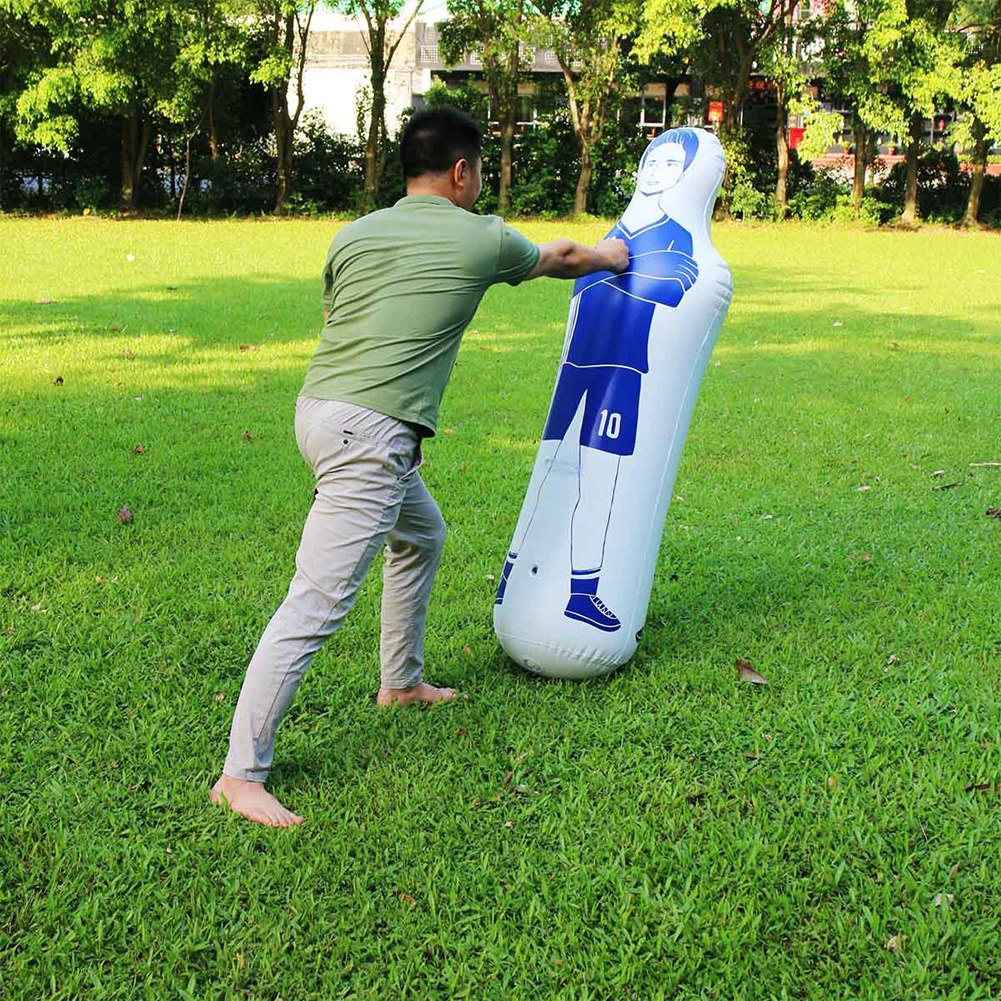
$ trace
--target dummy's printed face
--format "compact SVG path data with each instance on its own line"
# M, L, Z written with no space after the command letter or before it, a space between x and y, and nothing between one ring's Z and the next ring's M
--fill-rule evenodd
M641 193L649 195L660 193L674 187L681 180L685 167L685 150L680 144L667 142L657 147L647 155L638 179L638 188Z

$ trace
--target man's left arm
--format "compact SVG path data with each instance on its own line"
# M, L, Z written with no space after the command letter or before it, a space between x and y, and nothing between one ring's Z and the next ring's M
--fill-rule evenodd
M497 270L494 281L505 281L512 285L539 277L549 277L573 280L598 272L616 273L624 270L628 264L628 250L622 241L614 239L603 241L593 248L565 238L538 245L534 244L521 234L505 225L502 230Z

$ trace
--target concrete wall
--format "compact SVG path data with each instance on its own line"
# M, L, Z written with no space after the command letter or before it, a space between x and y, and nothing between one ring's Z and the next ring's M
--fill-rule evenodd
M305 109L319 109L330 127L338 132L355 135L357 131L357 100L359 92L369 86L370 72L362 20L319 11L315 16L307 44L307 56L303 82ZM430 70L416 67L416 36L412 24L396 51L386 84L387 106L386 123L392 133L403 110L411 106L413 94L422 94L430 84ZM397 32L403 27L402 22L397 22Z

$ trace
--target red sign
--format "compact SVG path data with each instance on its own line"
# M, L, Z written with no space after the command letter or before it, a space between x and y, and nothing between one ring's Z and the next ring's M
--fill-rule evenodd
M712 101L709 103L708 116L709 123L717 124L721 123L723 119L723 101Z
M789 141L789 145L791 149L795 150L804 136L805 128L801 127L791 127L788 129Z

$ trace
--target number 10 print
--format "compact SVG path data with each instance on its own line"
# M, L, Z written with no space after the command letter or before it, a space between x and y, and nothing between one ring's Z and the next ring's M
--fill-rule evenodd
M609 413L607 409L600 411L600 419L598 431L598 437L606 436L611 439L618 439L621 428L621 415L618 413Z

